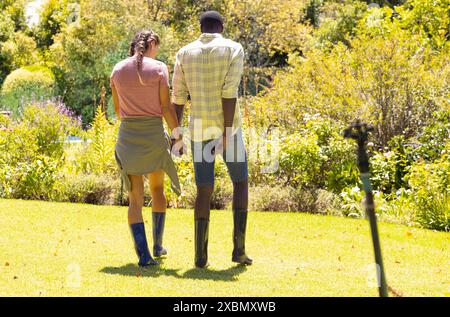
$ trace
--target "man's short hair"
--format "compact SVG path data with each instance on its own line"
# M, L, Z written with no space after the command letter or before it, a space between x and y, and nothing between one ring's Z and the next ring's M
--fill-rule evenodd
M215 11L207 11L202 14L200 18L200 25L206 29L208 30L213 29L220 27L223 27L223 24L224 20L222 16L219 12Z

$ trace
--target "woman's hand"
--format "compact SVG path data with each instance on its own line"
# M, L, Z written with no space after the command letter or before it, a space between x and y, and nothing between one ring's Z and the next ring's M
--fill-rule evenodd
M179 140L177 140L174 145L173 149L172 153L173 152L175 156L180 157L185 154L187 153L187 147L183 140L181 139Z

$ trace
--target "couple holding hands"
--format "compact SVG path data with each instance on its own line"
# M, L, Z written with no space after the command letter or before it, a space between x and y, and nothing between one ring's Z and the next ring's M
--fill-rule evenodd
M208 266L208 239L211 198L214 186L214 163L216 154L222 154L233 184L233 200L232 204L234 225L232 261L240 264L251 265L253 260L245 253L245 239L248 199L248 170L247 155L242 136L240 111L237 103L238 89L243 71L244 51L240 44L223 37L223 18L217 11L207 11L200 16L201 37L178 51L172 81L172 98L170 98L169 73L166 64L156 60L161 39L151 30L140 31L134 38L130 46L129 57L116 64L111 75L111 85L115 110L121 120L115 154L129 198L128 220L140 266L159 264L152 256L148 247L142 214L144 199L144 178L148 180L152 199L153 257L166 256L167 251L162 244L167 203L164 192L164 175L168 174L173 189L178 195L181 191L176 169L170 154L181 155L187 151L180 126L185 105L189 96L191 101L189 124L191 139L191 146L197 191L194 210L195 224L195 266L201 268ZM166 136L163 125L163 117L172 132L170 142Z

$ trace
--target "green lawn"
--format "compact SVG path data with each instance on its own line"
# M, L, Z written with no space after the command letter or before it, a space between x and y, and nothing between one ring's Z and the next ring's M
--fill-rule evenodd
M137 267L129 230L126 221L126 207L119 207L12 200L0 200L0 296L377 296L377 289L373 287L372 271L373 254L367 221L296 213L253 213L249 215L247 246L248 253L255 259L252 267L235 266L231 261L232 239L232 219L230 211L213 211L210 224L209 269L195 269L193 265L193 212L189 210L170 210L166 222L165 245L170 253L160 266L144 269ZM450 234L381 223L379 225L388 284L404 296L450 296ZM146 207L147 235L151 238L151 214Z

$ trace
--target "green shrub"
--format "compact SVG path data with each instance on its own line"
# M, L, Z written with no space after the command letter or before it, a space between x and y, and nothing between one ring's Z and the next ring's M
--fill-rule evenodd
M32 162L20 162L13 170L15 179L13 184L14 188L12 194L14 198L27 199L48 200L52 200L55 196L54 190L57 183L57 174L59 162L58 160L44 155L37 155Z
M11 198L13 193L12 180L12 172L11 170L4 160L0 158L0 198Z
M80 174L76 175L65 175L60 180L60 186L58 189L58 200L76 203L84 203L100 205L111 205L117 202L119 186L120 186L120 181L118 177L114 178L106 175L101 176L92 174L91 175Z
M312 187L320 182L321 171L321 167L325 159L318 144L318 138L315 134L311 134L304 135L300 133L294 133L284 139L281 149L279 164L279 169L277 173L279 177L285 180L286 184L290 184L296 187Z
M412 191L411 198L416 206L415 220L425 228L446 231L450 231L450 155L446 152L441 159L433 163L418 163L413 165L410 173L407 178ZM450 143L447 143L446 151L450 150Z
M320 189L315 193L316 198L315 205L315 212L321 214L329 214L333 215L338 214L338 211L340 207L340 200L338 195L333 192L326 190Z
M307 212L317 212L318 210L316 204L316 196L314 192L309 190L305 190L300 188L296 189L288 186L282 186L260 185L256 186L250 187L249 192L249 210L260 211Z
M344 139L340 132L344 129L338 122L318 116L313 116L308 119L305 126L306 131L314 132L317 136L317 141L324 159L320 169L321 173L320 180L317 184L320 188L325 188L329 191L339 194L345 187L353 186L359 182L359 172L356 163L356 147L353 141Z
M373 188L388 193L395 189L396 181L395 177L396 175L396 163L395 154L392 150L384 153L380 152L375 153L370 159L371 176L371 180Z
M21 112L24 105L33 102L47 99L53 96L54 92L54 87L55 81L54 76L48 68L35 65L21 68L14 71L8 75L3 83L1 91L2 106L8 110L11 110L17 116Z
M362 201L364 197L364 193L359 187L355 186L356 187L348 188L344 189L340 194L341 202L341 206L340 210L342 215L352 217L358 218L363 216L364 212L362 206Z
M292 195L289 187L279 186L266 186L263 185L255 187L250 187L249 192L249 210L256 211L296 211L297 207L297 203Z
M423 131L419 134L418 140L421 144L417 151L417 155L429 162L433 162L441 157L442 153L445 149L446 142L447 142L450 136L450 110L441 110L433 114L433 120L428 126L424 127Z
M0 194L5 197L31 199L53 199L55 195L54 191L58 186L58 172L64 162L64 142L69 133L77 133L79 126L79 120L68 115L67 110L62 104L48 103L34 104L25 107L23 118L19 122L6 122L7 128L0 130L0 183Z
M69 135L77 135L81 133L81 122L79 117L75 117L73 113L61 102L46 102L39 104L32 104L25 107L21 123L20 128L29 130L33 135L34 141L38 147L36 152L57 159L62 159L64 151L64 143Z
M340 197L340 202L338 210L341 215L357 218L361 218L366 216L364 205L365 197L365 193L360 187L356 186L351 188L346 188L341 192ZM383 214L387 209L389 205L384 196L382 192L374 190L373 193L375 208L377 215Z
M117 120L113 125L108 121L100 106L98 106L92 126L86 133L84 136L87 140L88 144L84 152L80 155L78 164L80 173L89 174L93 173L99 175L105 174L114 175L117 173L117 164L115 158L115 148L116 140L120 123Z

